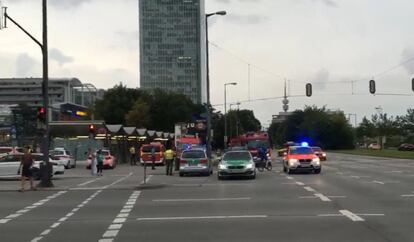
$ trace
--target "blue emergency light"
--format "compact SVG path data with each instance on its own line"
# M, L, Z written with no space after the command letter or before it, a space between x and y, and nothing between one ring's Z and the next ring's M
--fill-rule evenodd
M302 142L301 145L303 147L308 147L309 145L309 143L307 142Z

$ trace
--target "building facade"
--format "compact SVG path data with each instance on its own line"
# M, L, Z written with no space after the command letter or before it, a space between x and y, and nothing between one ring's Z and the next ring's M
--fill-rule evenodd
M173 91L184 94L190 98L194 103L202 103L206 102L206 49L205 6L204 0L139 0L140 61L140 87L145 90L159 88L165 90Z

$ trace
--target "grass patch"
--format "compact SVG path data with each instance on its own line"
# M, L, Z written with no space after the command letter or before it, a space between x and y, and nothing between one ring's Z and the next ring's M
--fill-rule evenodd
M340 153L357 155L361 155L379 157L395 158L406 159L414 159L414 151L400 151L391 149L379 150L358 149L353 149L355 150L334 150L329 152L336 153Z

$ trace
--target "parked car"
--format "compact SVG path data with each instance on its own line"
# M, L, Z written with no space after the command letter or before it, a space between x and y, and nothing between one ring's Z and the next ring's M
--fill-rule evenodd
M16 178L20 177L18 171L23 154L24 153L10 153L0 158L0 177L7 178ZM33 176L36 180L40 178L40 164L43 160L43 154L39 153L33 153L32 156L34 161L33 168ZM52 159L48 160L52 163L53 168L52 172L52 176L57 175L64 174L65 169L63 165L60 165Z
M103 166L104 164L104 169L113 169L116 167L117 163L117 158L111 154L110 150L104 149L102 149L102 153L104 157ZM89 156L86 162L86 167L87 169L91 169L92 158L93 157ZM96 157L96 152L95 155Z
M400 151L414 151L414 144L404 143L400 145L398 149Z
M58 159L57 162L60 164L64 165L65 169L75 168L76 166L76 162L74 158L70 153L69 151L63 148L56 148L53 150L49 151L49 154Z
M375 143L371 143L368 147L368 149L375 150L381 150L381 146L379 144Z

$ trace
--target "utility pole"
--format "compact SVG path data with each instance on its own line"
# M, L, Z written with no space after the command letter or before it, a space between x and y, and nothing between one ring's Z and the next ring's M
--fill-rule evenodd
M41 48L43 59L43 79L42 86L43 106L45 109L45 115L46 117L43 123L42 151L44 156L43 157L43 162L40 167L41 177L41 181L38 186L43 187L52 187L53 185L51 179L52 169L52 165L49 161L49 135L50 131L49 126L49 116L50 108L49 104L48 83L48 45L47 22L47 0L42 0L42 13L43 39L43 43L41 43L20 25L12 18L7 14L7 8L2 6L2 14L4 14L4 28L8 27L7 26L7 20L9 20L14 24L21 30L30 38Z

